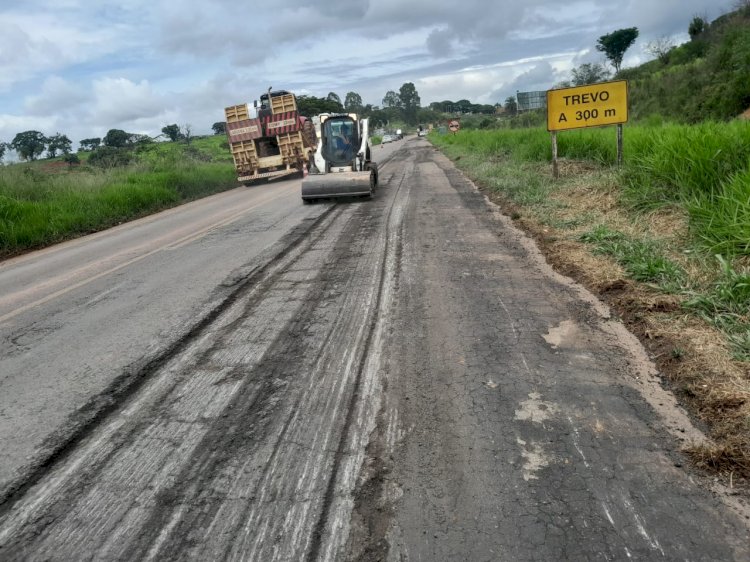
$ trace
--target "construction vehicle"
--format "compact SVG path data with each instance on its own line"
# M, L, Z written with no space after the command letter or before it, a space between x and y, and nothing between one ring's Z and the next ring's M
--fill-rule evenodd
M378 182L377 164L372 161L368 127L368 119L359 117L355 114L338 114L324 113L312 118L317 140L317 148L312 157L309 167L309 173L302 181L301 194L303 202L310 202L315 199L348 196L363 196L372 197Z
M260 96L260 105L255 101L256 116L252 118L248 103L225 108L227 136L235 166L238 181L246 185L250 185L263 178L271 179L294 174L303 177L306 173L308 163L317 143L314 126L310 120L299 115L295 96L291 93L283 90L273 91L269 88L268 92Z

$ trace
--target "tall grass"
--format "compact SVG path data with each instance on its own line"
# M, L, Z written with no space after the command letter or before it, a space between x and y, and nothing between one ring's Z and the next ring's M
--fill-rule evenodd
M191 152L177 146L161 147L139 157L136 163L128 167L103 170L86 167L65 169L52 173L44 170L43 163L32 165L13 165L0 168L0 255L8 255L31 248L42 246L82 234L95 231L184 202L235 186L236 180L231 162L212 161L213 144L219 145L214 138L206 146L206 157L195 158Z
M664 205L681 205L690 213L692 232L713 251L727 254L750 254L750 122L737 121L729 123L704 123L697 125L656 124L626 126L624 133L624 165L620 173L625 199L637 209L654 209ZM448 150L454 145L489 160L506 159L518 162L551 160L550 134L542 128L521 130L462 131L455 135L435 136L432 141ZM616 140L614 127L563 132L558 135L558 153L561 158L590 161L603 165L614 165L616 161Z

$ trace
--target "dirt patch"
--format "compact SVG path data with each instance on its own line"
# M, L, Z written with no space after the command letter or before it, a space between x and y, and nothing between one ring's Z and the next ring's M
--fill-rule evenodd
M638 235L646 232L664 241L687 237L687 220L679 212L670 209L634 220L621 209L615 194L604 185L591 185L592 177L585 177L590 170L571 165L563 169L567 173L583 175L564 190L555 193L554 198L560 204L554 221L566 224L566 228L556 228L533 214L533 209L518 206L500 194L477 183L482 191L535 240L547 260L556 271L576 280L606 303L641 342L660 372L665 387L674 393L680 404L686 408L698 426L706 430L711 439L709 443L688 445L683 449L695 462L696 466L717 476L732 489L750 491L750 365L733 360L724 335L707 322L689 314L683 307L683 296L665 294L647 285L628 279L620 266L608 257L594 254L590 246L576 240L577 234L599 222L629 235ZM690 275L701 276L689 259L677 251L669 257L680 263ZM585 214L589 218L579 227L569 225Z

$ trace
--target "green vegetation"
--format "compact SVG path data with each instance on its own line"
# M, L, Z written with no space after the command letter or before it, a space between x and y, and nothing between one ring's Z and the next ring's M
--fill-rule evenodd
M597 50L603 52L614 67L616 72L620 71L623 57L625 53L635 41L639 34L638 29L634 27L614 31L599 38L596 47Z
M669 292L675 292L681 289L683 285L685 274L682 268L666 257L657 243L652 240L633 240L621 232L610 230L606 225L600 225L592 230L581 235L578 240L595 245L596 252L613 257L624 269L631 278L637 281L654 284Z
M688 217L690 236L685 250L708 261L715 252L723 256L722 271L714 273L744 289L748 276L732 269L731 263L744 264L750 254L750 122L735 121L730 123L703 123L699 125L650 125L628 126L625 131L625 165L614 174L620 202L635 216L674 207ZM556 187L549 176L540 174L539 163L551 161L550 137L544 129L476 130L462 131L456 135L432 136L433 141L450 156L461 157L461 166L471 166L481 180L519 205L536 207L540 213L554 204L549 196ZM578 239L594 245L597 252L612 256L632 279L656 285L668 293L694 293L699 282L689 283L683 270L669 258L658 242L634 239L600 225L593 226ZM566 132L558 137L560 158L570 161L584 161L596 166L613 166L616 161L616 141L613 127ZM712 295L727 283L715 281L716 285L702 288ZM745 317L739 328L747 336L750 325ZM743 296L739 301L746 311L750 308L750 300ZM736 338L736 325L726 332ZM719 326L726 329L729 323L721 321Z
M695 310L704 318L715 325L727 334L738 359L750 362L750 272L742 273L735 271L727 260L720 256L716 256L721 268L721 275L704 293L696 295L685 303L686 307Z
M0 167L0 255L9 255L83 234L103 229L134 218L236 186L236 179L228 151L222 147L222 137L195 139L190 147L180 143L153 143L128 151L104 147L110 158L96 158L99 150L87 155L87 164L74 166L59 159Z
M649 125L627 126L624 137L625 164L620 176L624 199L633 207L642 210L655 209L668 205L680 205L689 213L695 240L711 252L718 252L728 255L750 255L750 122L736 121L729 123L703 123L699 125ZM500 156L519 162L551 161L550 135L541 128L484 131L474 130L463 131L457 135L437 136L435 142L448 149L456 146L486 157L496 158ZM613 165L617 161L614 128L605 128L565 132L558 137L560 158L589 161L602 165Z
M694 18L689 29L691 40L683 45L669 49L662 49L655 60L636 68L622 70L616 78L629 80L630 92L631 118L640 119L655 115L675 121L695 123L709 119L720 120L732 119L750 107L750 5L727 14L709 24L700 18Z
M659 118L646 123L625 126L625 163L617 169L615 128L569 131L558 135L561 176L556 182L551 175L551 145L549 132L540 127L521 129L462 130L457 134L430 134L430 140L506 208L509 215L541 239L550 260L606 296L653 353L655 361L694 414L709 423L714 441L711 445L690 445L685 449L699 465L750 477L750 385L747 375L750 358L750 122L737 121L727 123L707 122L696 125L663 124Z

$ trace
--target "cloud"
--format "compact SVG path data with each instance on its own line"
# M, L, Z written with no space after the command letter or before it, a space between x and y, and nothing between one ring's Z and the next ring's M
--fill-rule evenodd
M602 54L593 49L598 37L619 28L637 26L641 33L637 44L626 54L626 66L646 59L642 49L648 41L664 35L683 37L691 16L702 13L713 19L732 5L730 0L625 0L616 4L606 0L572 0L564 5L548 0L461 0L279 0L263 4L239 3L235 0L196 1L132 0L99 3L80 0L27 0L22 3L3 2L0 11L0 139L7 141L19 131L37 128L50 135L59 130L74 139L103 135L110 127L156 135L166 123L193 124L197 132L209 132L211 123L222 119L225 105L252 101L269 86L320 96L335 90L342 98L349 90L359 93L365 102L379 105L386 90L397 90L405 82L414 82L424 105L446 99L468 99L477 103L496 103L521 90L543 89L569 76L570 69L585 62L602 62Z
M124 78L105 78L93 82L94 101L90 117L94 121L126 126L131 123L154 118L166 113L170 102L167 97L154 91L149 82L145 80L135 83ZM180 102L174 98L171 103L176 105Z
M28 97L25 101L25 108L29 115L53 115L57 113L67 113L78 110L86 102L91 100L91 92L80 85L66 80L58 76L51 76L43 83L40 94Z
M454 40L455 36L454 32L446 28L442 28L440 29L434 29L428 36L426 44L429 52L434 56L438 58L444 58L451 54L452 50L452 41Z

